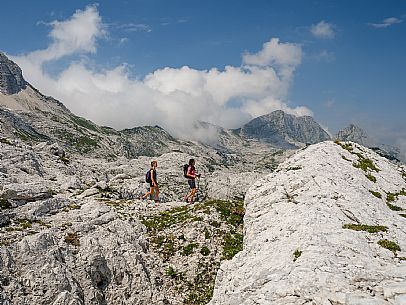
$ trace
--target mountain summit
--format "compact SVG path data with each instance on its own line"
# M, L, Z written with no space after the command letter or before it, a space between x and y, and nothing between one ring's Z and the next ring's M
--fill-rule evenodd
M283 148L292 148L296 146L300 146L300 143L307 144L312 144L331 139L326 131L310 116L302 116L298 117L284 112L280 109L269 114L258 117L250 121L241 128L236 130L237 133L246 137L257 139L270 143Z
M12 61L5 56L1 51L0 53L0 92L6 95L9 95L17 93L22 90L26 88L27 84L22 75L22 71L20 67Z

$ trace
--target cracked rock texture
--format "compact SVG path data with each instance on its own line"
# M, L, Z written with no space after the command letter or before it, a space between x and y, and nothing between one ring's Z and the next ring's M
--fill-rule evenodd
M245 199L246 211L244 219L244 249L230 261L223 262L217 276L214 296L209 305L226 304L324 304L373 305L406 304L406 203L406 185L404 169L393 164L366 148L353 143L341 146L330 141L310 146L282 163L275 172L260 180L250 187ZM360 224L374 226L385 226L388 230L372 233L342 228L346 224ZM400 248L388 250L377 243L381 240L388 240L395 243ZM362 169L361 162L365 164L371 161L376 170L372 166ZM398 207L398 211L391 210L387 204ZM376 182L371 181L367 175L376 177ZM381 197L373 195L371 191L380 193Z

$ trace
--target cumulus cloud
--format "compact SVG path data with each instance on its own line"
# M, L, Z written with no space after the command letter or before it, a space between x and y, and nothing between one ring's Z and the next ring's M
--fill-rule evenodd
M284 43L275 38L264 44L262 49L256 53L244 53L241 66L227 66L221 70L215 68L199 70L186 66L179 68L164 68L156 70L142 78L131 78L130 67L125 64L109 69L101 70L84 58L72 61L67 68L55 76L47 73L44 64L50 61L55 61L67 55L95 53L97 49L96 41L107 34L96 6L89 6L85 9L76 11L72 17L65 21L53 21L50 36L52 40L48 48L12 58L22 67L26 79L43 92L60 100L76 114L89 118L99 124L111 126L120 129L143 125L160 125L176 136L202 138L202 131L195 121L205 121L228 128L236 128L254 117L280 109L295 115L313 115L307 107L292 107L288 105L287 98L294 72L301 62L302 55L301 46L290 43Z
M335 37L334 25L330 23L323 21L321 21L317 24L313 25L310 27L310 31L316 38L325 39L331 39Z

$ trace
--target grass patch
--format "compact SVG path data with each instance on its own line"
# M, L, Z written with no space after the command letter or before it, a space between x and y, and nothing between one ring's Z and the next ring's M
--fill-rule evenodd
M189 293L185 300L184 299L184 304L196 305L200 305L207 304L212 298L214 289L214 285L216 274L216 270L220 267L216 264L200 264L198 268L199 272L193 280L193 281L187 283Z
M243 247L243 235L238 233L229 233L224 235L223 240L223 247L224 245L223 252L223 259L229 260L233 258L238 252L242 251Z
M209 247L203 246L200 251L200 253L204 256L208 256L210 254L210 250L207 248Z
M67 165L71 162L70 161L67 157L63 156L59 157L59 160L65 164L66 165Z
M352 153L353 149L352 144L350 143L341 143L341 142L337 140L333 142L340 146L344 149Z
M175 279L179 277L179 274L177 270L171 266L169 266L166 270L166 275L173 279Z
M400 216L406 218L406 214L399 214Z
M379 245L384 248L389 250L396 254L396 251L401 251L401 250L398 244L392 241L390 241L386 239L383 239L378 241L378 245Z
M162 231L176 224L180 224L185 222L192 218L192 217L187 208L188 207L179 207L163 212L156 216L144 217L141 222L147 227L148 231L159 232L157 231Z
M341 156L342 158L343 159L347 161L351 162L351 160L347 158L343 155Z
M353 165L354 167L359 168L366 172L368 171L368 169L372 170L376 172L379 172L379 170L375 165L372 160L365 158L360 154L357 154L359 158L358 162L356 164L354 161Z
M184 256L188 256L192 254L194 249L195 248L199 245L196 243L191 243L189 244L184 247L183 248L182 255Z
M376 197L381 199L382 197L381 193L379 192L374 191L370 190L369 192Z
M367 174L366 177L371 181L375 183L376 183L377 180L376 177L370 174Z
M344 224L343 227L345 229L349 229L357 231L365 231L370 233L385 232L386 232L388 228L385 226L375 226L359 224Z
M0 138L0 143L6 144L9 145L13 145L8 139L4 138Z
M302 169L302 167L300 166L293 166L295 167L291 167L287 168L287 172L288 171L294 170L293 171Z
M204 231L205 239L210 239L211 238L211 234L207 228L205 227Z
M403 211L403 208L399 207L400 206L393 205L389 203L387 203L387 205L391 210L396 211Z
M302 253L303 252L298 249L296 249L293 254L294 258L293 259L294 263L301 255Z
M6 199L2 198L0 198L0 210L8 209L12 207L11 203Z
M237 227L243 224L243 218L245 213L244 206L244 202L241 200L228 201L218 200L211 200L204 203L202 207L197 207L197 209L207 208L214 207L220 215L222 220L235 227ZM210 224L215 227L220 227L220 223L213 221Z
M96 132L98 131L95 124L92 122L88 120L81 117L76 116L72 116L71 118L73 122L80 126L85 128L89 130L96 131Z
M67 233L67 234L64 239L64 241L68 244L70 244L76 247L80 246L80 243L78 234L75 232L73 233Z
M396 200L396 194L392 193L387 193L387 199L386 197L387 202L392 202Z

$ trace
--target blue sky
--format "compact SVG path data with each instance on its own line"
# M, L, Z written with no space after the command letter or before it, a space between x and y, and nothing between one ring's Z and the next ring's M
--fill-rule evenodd
M180 82L196 71L224 70L226 66L241 67L245 64L244 53L258 56L264 44L276 37L281 45L290 44L300 49L299 62L289 63L292 74L280 81L276 88L250 93L249 98L254 95L257 103L234 115L239 119L227 121L235 109L228 109L223 117L208 113L203 117L219 125L223 120L229 128L278 105L289 107L293 113L307 113L296 107L303 106L324 126L333 132L350 123L356 123L382 141L406 143L405 104L406 88L406 1L194 1L162 0L124 1L15 1L2 3L0 14L1 50L12 56L28 71L33 65L24 64L25 57L35 51L47 49L56 40L50 33L55 27L54 21L62 22L70 19L78 9L83 13L90 4L99 18L97 31L91 44L50 60L41 60L41 71L30 72L29 81L47 94L56 95L76 113L90 118L99 123L121 127L117 119L92 113L90 103L87 108L77 101L68 99L75 94L70 91L58 92L55 88L60 86L47 87L46 81L72 80L59 75L77 62L93 74L86 79L116 78L119 87L135 90L142 84L129 81L136 79L168 95L165 83L175 76ZM246 102L247 96L233 93L228 101L220 105L218 109ZM154 116L138 117L134 114L134 121L128 118L127 125L154 124ZM167 103L177 107L200 108L185 102L178 104L173 99L186 97L172 96ZM156 120L161 124L172 112L160 104L156 111L167 111ZM126 96L128 102L117 106L123 108L142 96ZM272 99L272 106L264 106L263 98ZM271 66L279 75L281 71L269 61L266 66ZM185 91L194 96L189 88L201 88L195 83ZM184 88L184 84L171 84L171 88ZM182 66L189 66L191 70L179 72ZM142 111L142 105L137 105L133 113ZM199 97L194 103L207 103ZM215 89L214 96L224 96ZM118 66L126 70L117 72ZM151 77L155 71L163 72ZM124 98L122 93L114 98ZM262 68L266 64L254 64ZM178 128L168 125L169 130ZM230 73L222 77L228 79ZM93 96L102 96L92 92Z

